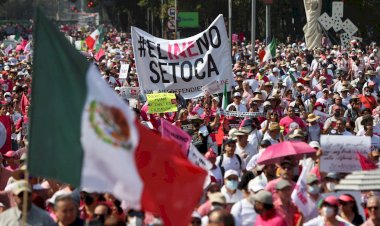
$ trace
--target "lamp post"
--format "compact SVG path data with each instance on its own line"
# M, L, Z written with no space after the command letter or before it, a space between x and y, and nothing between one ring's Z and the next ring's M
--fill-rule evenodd
M273 0L264 0L264 2L266 6L266 43L269 43L271 38L271 19L270 6L273 2Z
M251 48L252 60L255 61L255 44L256 22L256 0L250 0L252 1L251 8Z

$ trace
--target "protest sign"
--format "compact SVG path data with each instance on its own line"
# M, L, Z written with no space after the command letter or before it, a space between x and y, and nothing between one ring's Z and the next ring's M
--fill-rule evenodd
M244 112L228 111L220 110L220 114L223 115L227 116L240 117L260 117L258 116L264 117L265 115L264 113L260 112Z
M203 93L214 94L219 92L220 88L220 84L216 81L215 80L211 82L212 83L207 84L204 86L202 88Z
M315 115L320 117L319 121L323 123L331 116L323 112L318 110L314 110L313 113L314 115L315 113Z
M212 167L213 166L212 163L207 160L197 149L193 144L190 144L189 152L188 157L189 160L194 164L206 170L210 170Z
M167 138L174 141L179 144L182 150L184 155L186 156L191 142L191 138L190 135L185 132L180 128L176 126L173 125L167 121L165 119L161 118L161 136L165 138Z
M323 151L320 161L320 171L325 172L342 172L346 173L354 171L361 170L360 163L356 156L356 152L359 152L366 156L370 151L371 142L371 138L367 136L352 136L330 135L321 135L321 147Z
M220 84L217 93L222 93L224 88L224 83L231 84L232 75L230 43L226 31L223 16L219 15L213 23L204 31L194 36L185 39L171 40L167 40L155 37L146 32L135 27L132 27L132 42L140 86L143 93L148 94L154 91L165 92L179 92L186 99L194 98L202 95L202 87L214 81Z
M124 79L126 79L128 77L130 65L128 64L121 64L120 68L119 77L119 78Z
M156 93L154 94L147 94L147 99L149 108L148 112L151 113L160 113L171 112L175 112L177 111L177 107L176 98L174 93Z
M140 92L139 88L137 87L120 87L120 96L126 99L138 99Z

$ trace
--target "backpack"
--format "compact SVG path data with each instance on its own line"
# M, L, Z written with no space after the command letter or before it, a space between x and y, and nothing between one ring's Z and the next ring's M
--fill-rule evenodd
M222 165L224 157L224 154L222 154L220 159L219 164L218 164L222 172L222 176L224 177L225 171L224 167ZM240 167L238 168L241 168L242 161L239 155L235 154L235 155L237 158L239 162Z

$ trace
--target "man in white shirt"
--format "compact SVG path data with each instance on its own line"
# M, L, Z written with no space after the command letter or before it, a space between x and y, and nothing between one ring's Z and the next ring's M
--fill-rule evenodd
M251 144L248 141L248 135L250 131L246 128L242 127L239 131L235 133L236 137L237 137L236 150L236 154L238 154L245 162L247 164L252 157L254 155L257 153L257 147L255 147Z
M234 170L228 170L225 172L224 179L224 184L225 184L221 189L221 193L225 196L227 205L228 204L232 204L237 202L243 199L243 192L236 188L238 188L239 179L238 172Z
M216 164L220 166L222 170L223 174L224 173L231 169L237 171L240 176L241 172L245 172L246 165L244 161L241 159L239 155L235 154L236 146L236 141L232 139L228 139L224 144L224 154L221 155L217 157Z
M233 95L233 103L229 104L227 107L228 110L231 106L234 106L236 109L236 111L241 112L247 112L247 109L245 105L241 103L242 98L240 93L239 92L235 92Z

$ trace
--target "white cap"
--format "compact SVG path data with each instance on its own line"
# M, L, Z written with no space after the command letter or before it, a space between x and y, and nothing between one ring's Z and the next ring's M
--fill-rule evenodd
M279 72L279 69L276 67L275 66L272 70L272 72Z
M311 141L309 144L311 147L320 149L321 147L318 141Z
M235 92L233 96L234 97L241 97L241 96L240 92Z
M229 176L234 175L238 177L239 177L239 175L237 171L235 170L229 169L231 170L228 170L225 172L224 179L228 178Z
M120 91L120 86L119 88L118 86L113 89L116 91Z
M263 106L271 106L271 103L269 101L265 101L263 104Z
M261 190L264 190L264 186L260 183L256 181L252 180L250 180L248 184L248 186L247 186L249 191L252 192L256 193Z
M72 193L66 190L58 190L58 191L54 193L52 197L48 199L47 200L48 203L55 204L55 201L57 197L62 196L68 195Z
M214 100L218 102L219 102L219 98L217 97L215 97L211 100Z

